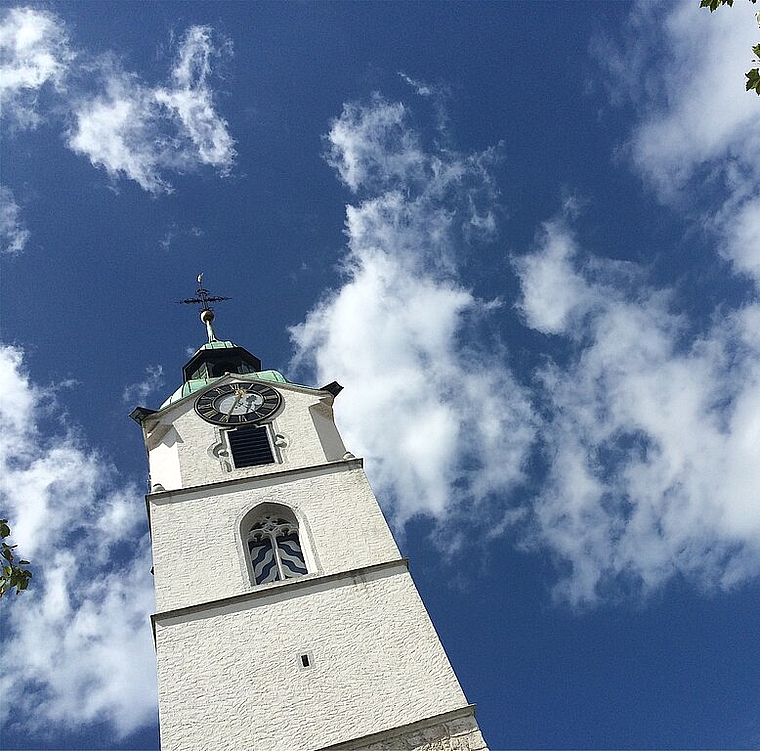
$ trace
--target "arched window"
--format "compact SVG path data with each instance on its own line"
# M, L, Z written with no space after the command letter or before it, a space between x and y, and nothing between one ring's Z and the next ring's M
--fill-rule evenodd
M297 577L307 573L304 556L298 534L298 525L275 513L259 516L250 529L247 541L254 581L256 585Z

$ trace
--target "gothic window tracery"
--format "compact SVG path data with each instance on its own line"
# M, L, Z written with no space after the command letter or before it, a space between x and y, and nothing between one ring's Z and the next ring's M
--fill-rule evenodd
M266 514L258 519L250 528L247 541L254 581L257 585L296 577L306 574L307 570L298 531L298 525L276 514Z

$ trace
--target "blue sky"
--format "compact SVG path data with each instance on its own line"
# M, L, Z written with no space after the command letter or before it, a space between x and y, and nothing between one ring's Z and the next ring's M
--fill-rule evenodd
M757 604L760 587L760 100L743 88L759 29L749 2L711 15L694 1L674 4L580 3L49 3L4 8L0 15L2 344L0 350L2 510L35 574L30 591L2 604L2 738L5 749L157 749L154 655L147 618L153 607L145 505L146 466L138 428L126 417L136 404L156 408L181 381L181 366L205 337L195 312L172 302L193 295L199 271L212 293L233 298L217 307L217 330L299 383L341 382L336 416L349 449L361 457L469 700L491 748L753 748L760 745Z

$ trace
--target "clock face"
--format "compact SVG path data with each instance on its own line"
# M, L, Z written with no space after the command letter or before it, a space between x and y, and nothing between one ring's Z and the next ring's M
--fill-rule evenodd
M236 425L262 422L272 417L281 405L282 399L280 395L274 388L260 384L235 382L209 389L196 400L195 410L204 420L217 425Z

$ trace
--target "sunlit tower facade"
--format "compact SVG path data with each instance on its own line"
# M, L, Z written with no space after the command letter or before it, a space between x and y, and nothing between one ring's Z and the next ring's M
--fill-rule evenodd
M197 294L208 339L183 367L183 384L155 411L138 406L131 415L141 426L148 456L151 489L147 499L152 545L157 612L152 617L157 657L161 746L163 750L238 749L250 751L369 750L477 751L486 747L475 718L474 706L468 704L365 475L362 460L347 452L333 420L333 401L342 388L334 382L318 389L292 383L275 370L263 370L259 358L231 342L216 339L208 293L201 288Z

